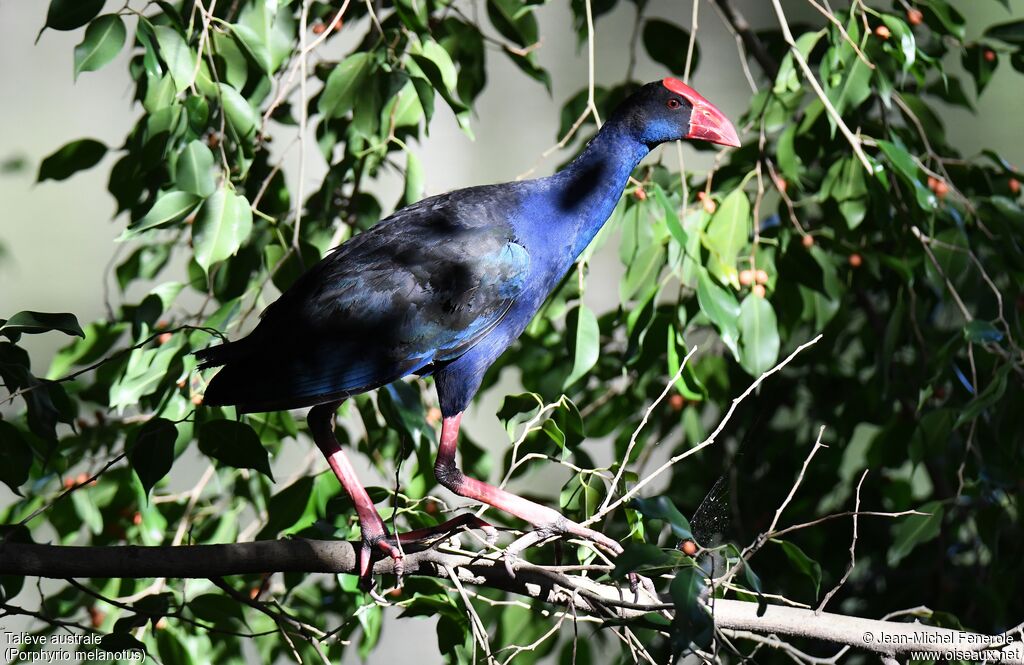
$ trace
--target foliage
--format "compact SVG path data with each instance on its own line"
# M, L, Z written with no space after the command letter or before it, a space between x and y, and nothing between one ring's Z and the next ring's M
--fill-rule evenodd
M766 530L823 424L829 449L816 457L784 519L791 525L851 507L859 478L864 510L925 512L905 519L860 519L856 569L832 605L867 617L918 605L941 611L921 619L997 632L1021 616L1020 515L1022 366L1024 258L1020 171L984 145L963 156L945 140L943 108L972 106L1000 65L1024 72L1024 20L1002 23L970 42L955 2L924 0L914 4L860 3L797 34L796 48L819 80L836 116L810 86L778 28L757 34L780 68L754 95L742 121L747 139L708 177L648 160L580 268L618 231L624 271L615 310L596 313L582 303L586 282L572 274L484 382L491 387L505 367L518 367L528 393L507 397L499 414L514 441L533 418L520 446L495 463L467 440L461 449L468 472L484 475L493 463L512 480L561 461L575 469L553 502L578 521L594 514L607 494L626 491L652 461L698 444L749 382L820 331L825 337L740 406L714 449L674 466L664 496L630 504L601 522L602 531L631 542L614 573L678 571L667 591L681 609L670 626L655 614L632 627L659 661L712 638L696 598L707 591L703 570L673 547L691 532L685 517L722 473L732 487L726 540L746 544ZM104 2L51 0L45 26L83 33L69 62L82 82L128 47L140 116L119 148L86 138L61 147L40 164L38 178L62 180L116 152L108 183L131 253L115 268L123 302L111 317L80 326L73 315L19 312L0 322L0 374L19 410L0 422L0 479L22 497L1 513L12 537L91 545L210 543L288 535L353 538L357 531L351 508L332 475L308 473L274 482L271 460L301 454L303 426L290 413L236 415L232 409L200 408L205 381L190 352L250 328L255 314L333 244L371 226L391 207L364 190L383 171L405 162L405 204L422 195L422 168L413 150L444 103L471 136L473 104L487 83L491 42L527 76L551 86L532 49L542 33L532 0L488 0L479 14L441 0L384 2L372 18L362 2L156 2L103 14ZM401 627L382 624L382 611L349 577L285 575L232 582L268 594L292 615L352 643L284 639L271 619L202 582L113 580L91 584L103 596L135 598L117 609L70 585L48 594L44 610L55 619L92 623L116 644L140 644L159 662L244 662L242 643L250 638L266 662L295 652L306 661L354 648L363 656ZM401 478L400 492L371 490L383 513L409 529L436 523L433 394L426 380L399 384L351 401L342 412L364 426L341 434L388 478ZM813 605L848 566L849 520L834 520L772 540L736 580L747 599L771 591ZM452 662L469 662L475 646L463 599L438 580L414 578L393 599L408 617L437 617L438 648ZM291 188L267 146L290 125L308 126L330 170L315 192ZM634 0L640 48L679 76L697 63L679 59L685 17L647 18L645 2ZM553 621L522 605L475 604L495 647L541 638ZM19 339L39 332L74 336L47 369L34 367ZM183 456L213 464L192 492L171 493L166 486ZM576 651L569 627L517 657L518 663ZM583 116L582 132L593 131L586 90L565 96L562 133ZM613 489L595 471L607 445L630 463ZM610 630L582 628L581 659L619 643ZM602 117L640 81L592 91ZM352 49L332 60L317 50L340 34L356 35ZM0 579L4 604L17 599L24 580ZM586 2L573 2L579 38L586 41ZM838 125L856 127L862 162ZM714 560L732 567L740 558L734 545ZM187 282L168 281L167 273L187 265ZM668 383L672 392L637 426ZM593 2L597 19L619 2ZM701 350L680 369L683 356L698 342ZM528 554L549 562L548 550Z

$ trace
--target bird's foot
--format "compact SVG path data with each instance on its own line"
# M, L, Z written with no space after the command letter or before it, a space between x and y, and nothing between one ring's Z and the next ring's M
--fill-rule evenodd
M362 540L357 559L357 568L360 580L360 588L365 591L369 590L373 584L372 568L375 550L393 559L394 572L400 583L404 575L404 554L403 549L407 546L431 546L466 529L478 529L484 532L484 539L491 546L497 541L498 531L492 525L471 514L464 514L439 525L419 529L395 535L389 535L383 523L364 526L362 533Z
M374 550L378 550L393 559L395 574L401 579L403 572L403 554L400 549L391 543L392 538L388 534L382 523L379 528L371 529L363 528L362 542L357 555L357 567L359 578L359 587L364 591L369 591L373 585L372 567Z
M504 558L506 569L511 577L515 577L515 570L520 560L520 554L530 547L550 537L575 537L589 541L600 549L613 556L621 554L623 550L622 546L616 541L601 533L559 516L560 517L548 523L537 525L536 529L526 534L515 541L506 548Z

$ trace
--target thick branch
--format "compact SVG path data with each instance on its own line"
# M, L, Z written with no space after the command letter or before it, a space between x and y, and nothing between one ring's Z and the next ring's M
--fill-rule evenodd
M719 9L724 17L739 36L750 55L756 60L769 79L773 81L778 73L779 65L768 52L760 38L754 33L752 28L743 15L734 8L728 0L711 0Z
M356 555L351 542L296 539L220 545L141 547L76 547L13 543L0 544L0 574L62 578L145 578L149 577L204 578L273 572L348 573L355 571ZM454 570L462 582L499 589L562 606L573 606L576 611L607 617L633 618L671 603L639 589L636 596L631 591L558 570L521 563L514 578L509 575L503 560L471 554L430 549L406 554L404 573L445 578ZM714 618L718 628L817 639L891 655L917 650L983 649L987 639L980 635L910 623L873 620L771 604L763 616L757 616L757 603L720 599L714 601ZM1005 648L1010 655L1001 662L1023 663L1024 646L1020 642L993 644L994 649ZM374 566L375 574L394 574L392 559L380 559Z

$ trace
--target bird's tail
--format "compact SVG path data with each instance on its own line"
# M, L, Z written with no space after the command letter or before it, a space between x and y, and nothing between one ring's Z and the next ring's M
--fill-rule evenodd
M202 370L225 365L230 362L241 359L247 355L247 349L245 348L244 339L236 342L229 342L199 350L193 353L199 361L198 369Z

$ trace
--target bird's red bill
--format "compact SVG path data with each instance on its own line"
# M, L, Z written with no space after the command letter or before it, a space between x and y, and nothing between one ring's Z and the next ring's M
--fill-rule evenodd
M703 140L722 145L737 147L741 145L736 131L733 125L720 110L692 88L678 79L669 77L662 80L663 86L686 99L692 107L689 132L684 138L690 139Z

